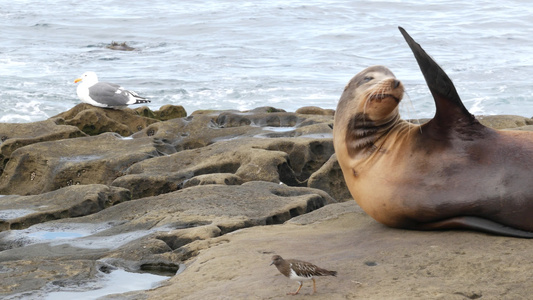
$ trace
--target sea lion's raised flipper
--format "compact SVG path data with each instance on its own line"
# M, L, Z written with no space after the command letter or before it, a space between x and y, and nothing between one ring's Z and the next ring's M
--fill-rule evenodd
M440 128L447 127L461 126L466 123L470 123L475 120L474 116L470 114L463 104L451 80L444 71L422 48L419 44L414 41L411 37L402 27L398 27L412 51L422 72L436 104L436 113L434 119L438 124Z

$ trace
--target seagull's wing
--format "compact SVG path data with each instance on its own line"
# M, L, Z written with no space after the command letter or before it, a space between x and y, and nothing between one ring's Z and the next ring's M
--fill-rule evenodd
M103 82L98 82L89 88L89 97L95 101L103 104L109 106L123 106L127 105L130 99L129 96L131 95L129 91L125 90L120 86L116 84L109 83Z

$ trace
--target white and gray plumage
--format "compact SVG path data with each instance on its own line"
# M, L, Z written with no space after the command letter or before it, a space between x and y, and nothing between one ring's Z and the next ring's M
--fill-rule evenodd
M77 83L81 81L77 88L77 95L81 101L98 107L113 108L118 108L133 104L138 104L152 102L146 98L140 96L135 92L126 90L119 85L105 82L99 82L96 73L88 71L82 74L82 76L73 82Z
M292 293L286 293L289 295L297 295L301 288L304 280L313 280L313 295L316 291L316 283L314 277L319 276L336 276L338 272L323 269L315 265L308 262L293 259L289 259L285 260L280 255L273 255L271 265L274 264L280 272L287 277L293 280L297 280L299 282L299 286L296 292Z

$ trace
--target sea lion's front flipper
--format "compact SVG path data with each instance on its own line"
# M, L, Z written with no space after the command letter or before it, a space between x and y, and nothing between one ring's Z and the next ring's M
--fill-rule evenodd
M436 106L436 113L433 120L438 123L438 127L442 128L458 126L471 123L475 120L474 116L470 114L463 104L451 80L444 71L422 48L419 44L415 42L407 32L402 27L398 27L412 51L424 76L427 84L433 96Z
M512 228L490 220L478 217L470 216L459 216L435 222L418 224L412 227L412 229L423 230L436 230L459 229L469 229L498 235L522 238L526 238L533 239L533 232L520 230L521 229Z

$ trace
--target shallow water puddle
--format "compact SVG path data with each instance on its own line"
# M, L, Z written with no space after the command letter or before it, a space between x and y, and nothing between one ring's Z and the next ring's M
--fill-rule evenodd
M6 210L1 210L0 213L0 220L9 220L14 219L28 215L35 212L34 210L26 209L10 209Z
M40 240L48 240L67 239L71 239L86 236L88 235L88 233L74 232L64 232L42 231L38 231L28 235L28 237L33 238Z
M81 162L97 160L102 158L104 156L98 155L77 155L79 156L65 157L61 157L60 160L62 162L70 162L77 163Z
M307 134L299 136L299 138L305 138L322 139L331 139L333 138L333 134L331 133L317 133L313 134Z
M295 127L278 127L270 126L266 126L261 128L264 130L265 130L277 132L285 132L292 131L298 129Z
M123 233L107 236L102 235L88 236L87 237L83 236L78 239L69 239L52 241L51 244L56 245L67 244L73 247L83 248L88 249L115 249L120 247L128 243L141 238L150 234L157 231L164 231L170 229L164 228L157 228L160 230L142 230Z
M64 245L68 245L72 247L90 249L115 249L135 240L156 232L167 231L176 229L176 226L163 226L155 228L107 235L104 234L105 231L117 225L109 221L109 223L93 224L72 224L38 224L22 230L14 230L3 232L0 236L0 242L8 243L15 241L22 242L24 246L39 243L48 243L53 246Z
M133 140L133 135L129 135L131 136L122 137L121 135L121 139L124 140Z
M40 243L44 243L59 244L75 242L76 240L88 237L99 232L103 231L112 227L113 223L105 223L103 224L37 224L25 229L5 231L0 234L0 243L4 243L8 245L13 242L18 245L17 247Z
M88 299L96 299L103 296L141 290L145 290L157 287L160 282L171 277L168 276L164 276L147 273L134 273L125 271L120 269L104 275L102 280L97 283L97 286L93 286L91 290L80 291L78 286L78 291L68 290L70 291L61 291L49 293L44 299L50 300L77 299L77 300Z

